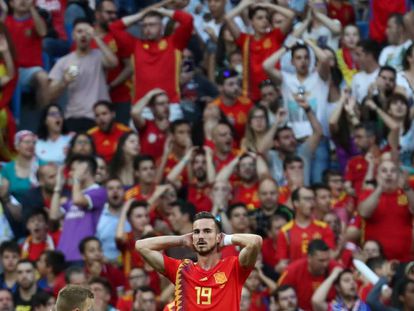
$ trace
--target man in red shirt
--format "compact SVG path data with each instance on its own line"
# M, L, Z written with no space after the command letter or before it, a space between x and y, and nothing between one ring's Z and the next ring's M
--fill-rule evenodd
M333 232L326 223L312 219L315 200L314 192L310 189L305 187L300 187L292 192L292 204L296 212L294 220L282 227L277 240L278 249L277 247L276 257L280 260L279 267L283 262L285 266L289 263L305 257L308 251L308 246L311 241L317 239L322 239L331 249L335 249L335 240Z
M134 76L134 88L133 101L135 102L140 99L149 91L157 87L164 89L170 99L170 101L175 104L170 106L172 120L182 117L182 112L178 104L180 100L179 82L180 58L182 51L187 45L191 36L193 28L193 19L191 15L183 11L174 11L162 8L155 9L149 8L131 16L127 16L116 22L111 25L111 31L119 34L129 41L129 45L134 47L132 52L133 56ZM163 37L163 29L162 18L165 16L171 18L179 25L171 35ZM130 35L126 35L126 28L139 21L141 21L142 32L144 39L138 39Z
M46 23L40 15L34 5L33 1L27 0L23 1L13 0L9 2L13 12L11 15L7 15L7 12L2 12L0 19L4 22L6 27L9 32L14 45L14 50L16 54L17 65L19 69L19 84L24 88L30 87L36 90L36 104L43 106L48 105L50 99L48 95L48 87L49 81L47 73L42 68L43 63L42 58L42 38L46 35L47 31Z
M134 160L134 167L135 175L139 183L125 193L125 199L127 200L131 199L140 200L148 200L154 192L156 172L155 171L155 161L151 156L141 155Z
M124 134L131 131L131 129L120 123L115 122L115 116L114 105L106 101L98 101L93 107L93 109L97 126L90 129L87 133L93 139L97 155L101 156L109 164L115 152L120 138Z
M107 71L107 81L110 92L110 97L112 102L115 103L116 119L117 121L127 125L129 124L131 105L131 98L130 91L131 87L130 78L132 74L132 67L129 58L127 42L126 41L114 36L109 30L109 24L117 19L117 8L115 2L112 0L105 0L103 1L97 2L95 13L95 31L101 37L103 41L112 51L118 57L118 66ZM95 48L99 48L94 41L92 44Z
M266 164L260 156L259 157L255 154L251 153L245 153L247 154L240 155L236 157L228 164L222 168L216 179L228 181L237 167L237 174L238 180L233 183L233 203L240 202L246 204L249 210L253 210L260 207L260 202L258 194L259 185L259 181L269 175L268 169Z
M382 245L385 256L388 260L396 259L402 262L407 262L411 260L412 236L413 225L412 220L412 216L414 213L414 192L407 183L400 188L398 167L393 162L386 160L379 165L377 175L377 185L375 189L368 189L361 192L359 199L358 211L363 218L365 224L363 227L364 232L363 236L365 240L376 240Z
M245 127L247 120L248 113L253 106L253 102L247 97L241 95L241 90L239 76L235 70L229 69L225 69L220 72L216 80L219 87L220 96L213 101L212 103L220 108L234 128L235 132L235 139L238 146L245 133Z
M169 129L170 124L169 119L169 99L166 93L162 90L157 88L150 91L137 102L132 109L131 114L134 124L140 135L141 149L141 153L153 156L157 162L163 154L164 147ZM147 107L151 110L154 120L148 120L143 117L143 110Z
M344 27L351 24L355 24L355 12L352 4L345 0L330 0L327 4L327 14L330 18L339 20L341 23L342 27Z
M146 239L137 241L136 248L153 268L164 275L176 285L175 298L175 305L176 309L195 310L239 310L242 286L253 268L261 248L262 240L260 236L249 234L243 234L225 235L220 232L220 225L212 214L206 212L202 212L196 215L193 225L193 232L182 236L165 236ZM188 259L176 260L164 255L159 251L176 246L187 246L194 249L197 254L197 264ZM221 260L219 250L221 246L231 245L233 244L243 247L238 257L233 256Z
M308 253L307 257L298 260L290 264L279 278L278 282L278 286L289 285L293 286L297 294L299 308L306 310L312 310L311 299L314 292L322 283L337 264L334 261L330 260L329 248L323 240L317 239L309 243ZM329 299L333 299L335 295L335 291L331 290L328 296Z
M243 94L250 97L254 101L260 100L261 96L259 87L261 82L269 78L263 69L262 65L265 60L282 46L284 40L286 35L290 30L291 22L296 14L293 11L287 8L269 3L263 3L257 4L252 8L248 7L255 3L254 0L243 0L232 11L227 14L226 19L227 24L237 44L242 51L243 59ZM237 25L232 19L241 14L247 8L249 8L249 17L254 33L253 35L242 33ZM284 29L276 28L271 30L269 11L275 11L283 15L289 19Z

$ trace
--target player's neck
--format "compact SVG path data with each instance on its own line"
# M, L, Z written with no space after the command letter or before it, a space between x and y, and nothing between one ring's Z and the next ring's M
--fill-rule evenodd
M220 260L220 255L217 251L216 253L205 256L198 255L198 260L197 262L198 266L204 270L209 270L213 268L217 265Z

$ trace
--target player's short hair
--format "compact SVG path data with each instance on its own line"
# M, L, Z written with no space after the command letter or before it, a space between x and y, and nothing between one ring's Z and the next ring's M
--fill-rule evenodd
M308 255L311 256L315 255L316 253L316 252L320 251L324 252L329 251L329 248L327 244L321 239L314 239L309 243L308 250Z
M201 219L212 219L215 223L219 233L220 231L221 233L221 223L219 219L215 217L212 213L204 211L197 213L194 218L194 222Z
M76 308L83 309L84 304L86 303L87 299L93 299L94 297L93 293L87 288L81 286L75 285L68 285L62 289L59 293L57 298L56 307L56 311L71 311Z
M130 219L131 216L133 211L136 209L141 208L148 209L149 205L146 201L141 201L143 200L136 201L134 200L131 204L127 212L127 219Z
M92 241L96 241L100 244L98 245L102 245L100 240L97 237L93 236L88 236L90 237L86 237L80 241L79 246L79 252L84 255L87 243L91 242Z
M115 112L115 108L114 104L109 101L105 100L98 100L93 106L93 112L97 107L102 106L106 107L110 112ZM106 0L104 1L108 1L110 0Z

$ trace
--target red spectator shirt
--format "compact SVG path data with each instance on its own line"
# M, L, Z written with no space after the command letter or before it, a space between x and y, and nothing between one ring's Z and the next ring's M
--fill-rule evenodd
M178 159L176 155L174 153L170 153L167 158L167 159L164 170L164 177L166 177L177 164L178 164L181 159ZM188 184L188 176L187 169L184 169L181 174L177 177L178 179L178 181L180 181L182 186L184 186Z
M288 259L292 262L307 256L308 246L311 241L315 239L322 239L331 249L335 249L335 238L333 233L329 226L324 222L316 220L313 220L309 226L305 228L298 227L294 219L281 228L277 240L277 249L276 256L279 260Z
M139 184L138 184L126 191L125 196L125 200L128 200L133 199L139 201L146 201L150 198L153 193L155 189L155 186L153 189L150 193L146 195L141 192L141 188Z
M345 173L345 179L346 181L350 181L357 195L359 194L362 188L364 179L368 168L368 164L363 155L359 155L351 158L348 162Z
M213 162L215 166L216 172L216 173L220 172L220 171L223 167L227 165L238 155L239 151L236 149L232 149L225 159L222 159L218 157L214 149L213 152Z
M243 73L243 94L256 102L261 98L259 85L263 80L269 79L263 68L263 62L282 46L286 36L282 33L280 29L276 28L261 38L256 40L253 35L242 33L236 41L236 43L242 51L243 61L244 66Z
M129 52L122 40L116 40L112 33L108 32L102 39L103 41L109 48L117 57L119 62L118 66L112 69L107 70L107 81L108 85L119 76L125 66L123 62L124 59L129 58ZM131 100L131 93L132 83L130 80L126 80L126 81L110 90L110 98L113 103L129 103ZM93 49L98 47L94 39L91 43Z
M353 7L350 3L346 2L341 2L338 7L338 5L331 2L328 2L327 7L327 14L330 18L339 20L341 23L342 27L344 27L350 24L355 24L355 12Z
M278 260L276 256L277 246L277 238L267 238L263 239L262 249L262 253L263 263L267 266L273 268L277 264Z
M89 130L87 133L93 139L96 149L96 153L100 156L108 163L111 161L114 154L117 148L118 142L121 136L126 133L131 131L131 129L124 125L120 123L114 123L110 131L108 133L104 132L96 126Z
M412 235L413 225L412 221L413 217L409 209L408 199L402 188L390 193L382 193L379 200L378 206L370 217L363 219L363 240L376 240L381 244L385 255L388 260L396 259L402 262L407 262L411 260L410 250L412 249ZM368 198L374 190L370 189L362 192L359 198L361 202Z
M142 256L136 251L135 246L136 239L134 234L131 230L131 232L125 233L125 241L116 240L116 245L122 254L123 271L125 276L128 276L132 268L138 267L142 268L144 266L144 262Z
M285 285L289 285L293 286L296 292L298 299L298 307L307 311L312 310L311 304L311 300L312 296L315 291L321 284L330 273L334 267L339 265L335 262L330 260L328 271L326 275L321 275L315 276L310 273L308 269L308 258L303 258L292 263L288 266L280 277L278 281L278 286ZM327 302L335 298L335 292L332 286L328 296Z
M243 182L239 181L240 182L235 182L233 185L234 188L233 193L233 203L241 202L245 204L248 207L249 211L255 210L255 209L260 207L260 201L258 195L259 186L259 182L257 182L251 186L246 186Z
M279 187L279 192L278 203L284 205L289 201L291 194L291 190L288 185Z
M158 41L141 40L136 38L131 35L126 34L126 27L121 20L110 24L110 30L115 36L129 41L128 45L134 47L130 53L133 54L134 82L134 88L133 101L134 103L145 95L149 91L155 88L160 88L166 91L171 103L178 103L180 100L180 94L179 75L181 68L181 52L187 45L191 36L193 28L193 19L191 15L182 11L174 11L173 20L177 22L179 26L177 27L172 35L164 37Z
M217 265L209 270L204 270L198 266L198 264L188 259L182 260L173 259L164 255L164 264L165 270L164 275L172 282L176 285L175 298L175 304L176 310L222 310L235 311L240 309L241 292L243 285L251 271L253 267L249 268L242 267L239 262L238 257L234 256L221 259Z
M187 200L191 203L196 207L196 212L206 211L209 212L212 210L212 205L213 205L209 195L211 190L211 186L207 185L203 187L198 187L196 183L195 182L188 184L188 193Z
M25 68L30 67L41 66L43 65L42 58L42 37L39 36L36 31L35 26L33 19L29 17L25 19L19 20L10 15L6 17L5 24L9 32L14 45L14 49L16 53L17 65Z
M139 129L139 133L141 149L141 153L143 154L152 156L157 162L162 156L167 135L167 131L161 131L157 126L155 122L151 120L146 120L144 127Z
M241 97L237 98L234 104L230 106L225 105L220 96L212 102L212 103L220 108L220 109L226 116L235 129L237 145L239 145L241 140L245 135L245 128L247 121L247 117L249 112L253 105L253 102L249 98L241 96Z

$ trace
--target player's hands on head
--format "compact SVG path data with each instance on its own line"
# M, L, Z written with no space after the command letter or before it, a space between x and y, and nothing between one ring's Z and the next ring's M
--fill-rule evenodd
M182 240L182 245L189 248L194 249L193 240L193 233L191 232L186 234L185 234L181 236Z

